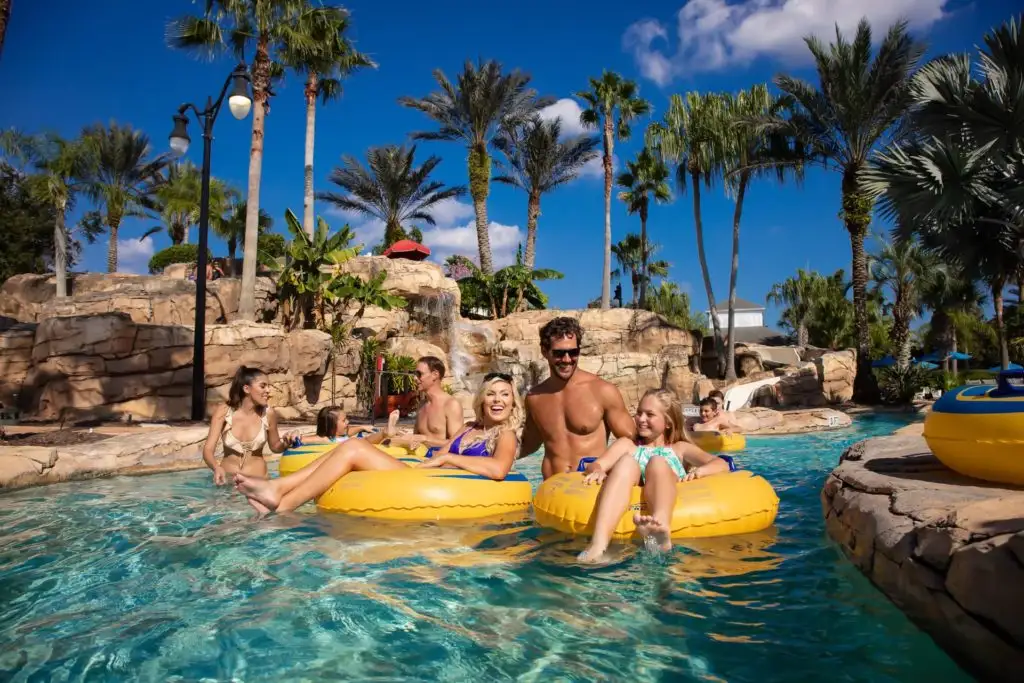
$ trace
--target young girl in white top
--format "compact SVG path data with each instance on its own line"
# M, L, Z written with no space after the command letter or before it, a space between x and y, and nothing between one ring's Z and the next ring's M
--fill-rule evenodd
M282 439L279 433L276 413L268 404L270 393L270 385L266 374L259 369L240 366L236 372L231 385L227 404L220 405L214 410L203 452L204 463L213 471L215 485L226 484L228 474L241 473L262 477L266 477L267 467L263 456L265 447L276 453L283 452L293 441L296 435L289 433ZM216 445L223 438L223 459L218 463L215 458Z
M341 443L350 438L359 437L364 438L367 442L375 444L382 442L385 438L394 435L400 414L398 410L393 411L389 416L389 420L384 432L377 432L369 426L351 426L344 410L337 406L329 406L321 409L317 415L316 430L316 436L303 436L299 438L297 446L312 444L333 443Z
M581 562L602 562L613 532L629 505L633 486L643 484L643 496L650 514L635 513L633 520L639 534L645 538L652 537L663 552L671 549L671 520L676 501L676 485L681 480L689 480L729 471L729 464L724 460L708 453L692 443L686 433L680 404L673 391L654 389L646 392L639 403L635 417L637 442L620 437L597 459L586 466L584 482L589 483L604 483L595 516L594 530L590 545L578 556Z

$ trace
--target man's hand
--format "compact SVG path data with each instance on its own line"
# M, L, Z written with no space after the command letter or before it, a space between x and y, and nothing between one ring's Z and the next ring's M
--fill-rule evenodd
M584 484L587 485L596 484L600 484L607 478L607 474L604 470L603 466L597 461L592 461L585 466Z

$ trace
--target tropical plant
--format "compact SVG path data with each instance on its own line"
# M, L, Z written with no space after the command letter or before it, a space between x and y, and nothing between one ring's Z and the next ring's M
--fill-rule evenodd
M768 303L785 307L780 319L784 325L792 327L796 334L797 346L806 347L809 342L808 325L821 302L823 290L826 286L825 278L815 271L807 271L799 268L796 276L774 284L766 297Z
M0 243L0 283L18 273L43 273L52 252L54 224L58 218L53 204L42 200L31 188L26 176L10 166L0 164L0 230L4 236Z
M362 318L367 307L375 307L387 311L397 308L404 308L408 302L403 297L391 294L383 287L387 277L387 270L382 270L366 280L351 274L338 274L324 287L324 301L330 305L335 318L340 318L343 312L349 308L349 304L355 303L358 307L351 317L351 324Z
M994 337L994 330L984 319L982 313L986 298L978 289L978 283L954 264L950 264L934 279L928 282L921 292L922 305L932 312L925 341L927 345L938 350L942 356L944 370L950 369L950 354L969 348L978 350ZM958 363L955 357L952 361L952 372L958 372Z
M473 273L457 281L463 297L463 305L471 308L484 308L489 310L492 319L502 318L515 311L531 306L536 309L544 309L547 304L547 297L535 283L539 281L561 279L565 276L559 271L548 269L529 269L524 265L521 244L517 250L515 263L501 269L492 275L487 274L470 262Z
M931 383L930 378L926 371L916 365L909 365L903 366L896 365L883 369L879 372L881 397L884 402L889 404L904 405L912 403L915 395Z
M386 353L384 357L384 368L386 373L388 394L393 395L401 395L413 391L415 387L414 373L416 366L416 360L410 356Z
M689 294L681 290L675 282L663 281L649 290L647 303L648 309L663 316L672 324L687 330L705 332L707 328L707 322L705 314L692 314Z
M723 160L726 170L727 187L734 195L735 204L733 218L732 255L730 272L726 342L726 380L736 380L735 345L735 312L739 263L740 225L747 188L752 180L773 176L781 184L790 170L798 182L802 181L803 167L798 156L793 152L789 140L779 135L770 135L749 125L748 121L776 115L783 109L785 101L769 93L766 85L758 84L735 95L723 95L727 125L724 129Z
M611 290L611 262L612 254L611 203L613 179L613 160L615 138L626 141L631 135L630 121L651 111L649 101L639 97L637 83L623 78L615 72L603 71L601 79L589 78L591 90L578 92L576 96L584 100L588 107L581 113L580 121L583 125L596 129L601 128L603 151L604 189L605 214L601 309L610 308Z
M286 41L282 51L282 60L288 67L305 76L304 92L306 108L303 220L303 229L311 237L314 229L314 202L313 171L316 105L319 99L324 105L341 97L343 89L342 83L352 72L361 68L376 68L376 64L366 55L357 51L345 36L349 26L349 13L343 7L325 7L323 13L308 13L303 16L305 25L294 34L301 38L298 42Z
M928 63L916 76L910 89L914 107L911 125L915 136L895 143L877 155L874 167L866 173L868 189L879 194L882 213L896 220L903 235L918 234L927 245L936 246L948 260L958 263L989 285L994 302L1002 368L1010 363L1003 315L1003 289L1022 272L1021 248L1024 243L1024 121L1019 114L1024 108L1024 63L1020 35L1021 18L1005 23L985 36L980 56L979 79L973 76L970 57L965 54L945 56Z
M154 209L162 218L172 243L176 245L189 242L189 229L200 221L202 178L199 170L193 163L185 161L168 164L166 177L154 191ZM215 232L233 202L237 201L238 193L219 179L211 178L209 189L209 225ZM150 229L147 234L152 234L163 228Z
M356 393L358 403L369 411L372 410L376 383L376 359L381 353L383 346L383 342L375 338L371 337L363 340L360 349L360 359L359 372L356 384Z
M496 177L494 181L511 185L523 190L528 194L527 213L527 236L524 265L528 269L533 269L535 263L537 226L542 195L575 179L585 164L597 156L596 148L600 142L595 137L583 135L562 140L560 119L546 121L535 116L522 124L506 129L495 141L495 145L505 156L506 162L503 174Z
M157 206L153 196L163 179L161 173L171 158L166 155L152 157L148 136L125 125L112 122L106 126L97 124L86 128L82 134L85 158L83 176L86 192L95 204L102 209L104 223L107 229L109 242L107 264L109 273L117 272L118 264L118 237L123 218L148 216Z
M652 257L660 251L662 245L648 241L645 251L641 236L631 232L621 241L613 245L612 250L619 267L611 273L616 280L628 276L632 285L631 296L631 307L638 308L638 294L644 290L654 277L667 277L670 264L663 260L651 260ZM639 308L645 308L644 304L639 304Z
M474 273L474 264L470 258L460 254L455 254L446 258L444 263L447 277L458 281Z
M229 269L233 276L237 271L236 264L236 252L239 244L244 244L248 211L247 202L235 197L219 220L211 223L211 227L215 234L225 240L228 253ZM273 224L273 219L264 209L259 210L259 233L257 239L257 250L259 250L259 239L268 233Z
M704 247L704 235L701 208L701 185L710 188L714 180L722 174L725 155L724 144L727 124L725 102L721 95L690 92L685 96L673 95L663 121L649 125L646 134L648 144L663 160L676 163L676 181L681 192L685 192L689 181L693 195L694 219L698 256L709 304L710 316L714 334L719 376L724 376L726 355L720 321Z
M336 276L330 267L339 265L355 257L362 246L349 247L353 234L347 225L332 234L329 225L320 217L312 239L306 234L294 213L288 208L285 215L285 224L292 238L287 252L285 265L278 275L279 299L291 303L290 327L294 327L301 316L306 328L325 328L326 292Z
M442 160L436 156L429 156L420 167L415 165L416 146L392 146L371 148L367 153L367 166L348 154L342 157L342 165L331 172L328 180L345 192L322 192L317 195L319 199L343 210L356 212L379 220L384 224L384 249L409 236L405 226L411 221L420 220L430 225L436 225L431 210L444 201L458 198L465 194L465 188L461 186L446 188L443 182L430 179L430 175Z
M198 246L195 244L176 244L155 253L150 259L148 263L148 267L150 274L160 274L168 266L174 264L196 264L198 256ZM208 259L212 259L212 255L208 250Z
M657 203L668 203L672 198L668 183L669 171L664 162L645 146L634 161L627 162L627 170L617 176L616 183L624 190L617 196L626 204L628 213L637 213L641 223L641 231L639 237L639 252L641 260L639 267L635 272L641 276L638 283L634 280L633 305L637 305L637 283L639 287L639 307L646 308L646 290L652 273L648 267L648 259L655 249L649 245L647 235L647 221L650 203L652 199Z
M788 100L786 115L765 117L756 123L754 130L791 137L804 161L838 171L841 175L842 217L851 242L851 266L858 355L854 394L857 399L870 401L874 395L874 377L871 368L868 292L869 276L864 242L868 234L875 197L865 184L864 172L877 145L904 132L902 122L910 104L910 81L925 48L908 35L906 21L893 24L872 57L872 32L868 22L862 19L851 42L836 27L836 41L826 48L816 37L807 37L805 41L815 61L819 82L818 86L784 74L775 78L775 84Z
M268 109L272 76L282 71L281 54L285 49L295 52L315 52L318 35L308 29L317 23L312 18L320 15L325 21L332 15L328 8L311 4L306 0L206 0L203 16L189 16L173 20L168 27L168 39L172 47L202 52L209 56L229 49L240 61L245 59L247 51L252 50L253 56L250 72L253 95L253 121L246 203L247 210L245 236L243 246L243 270L238 313L240 319L252 321L255 317L255 282L258 256L257 245L259 230L259 201L266 114Z
M474 203L480 267L485 275L493 274L487 207L491 174L491 157L488 150L502 129L512 129L529 119L541 108L552 103L553 98L538 98L536 91L528 87L530 76L517 70L504 74L500 63L494 61L480 62L477 66L467 60L456 84L452 84L439 68L432 73L441 90L420 99L404 96L398 100L403 105L423 112L439 126L439 130L414 132L413 139L452 141L460 141L467 145L470 194Z

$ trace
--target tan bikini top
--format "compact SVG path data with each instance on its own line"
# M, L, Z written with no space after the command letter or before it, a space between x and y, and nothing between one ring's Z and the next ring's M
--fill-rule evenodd
M223 446L224 456L232 455L240 457L243 465L251 454L262 456L264 447L267 443L268 427L268 413L264 413L261 417L261 427L256 436L251 441L243 441L237 438L232 432L233 416L233 410L229 407L226 413L223 437Z

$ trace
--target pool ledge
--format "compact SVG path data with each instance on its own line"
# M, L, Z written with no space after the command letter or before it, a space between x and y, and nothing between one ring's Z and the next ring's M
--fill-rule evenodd
M920 431L912 426L893 436L869 439L850 446L842 455L839 465L828 477L821 494L827 532L840 546L846 556L893 602L967 670L981 680L1019 681L1024 664L1024 533L1024 489L989 484L952 473L930 453Z
M189 427L141 428L131 433L116 435L101 441L69 446L44 447L34 446L12 446L0 447L0 491L75 480L117 475L147 474L200 468L204 466L201 456L201 449L209 427L200 425Z

